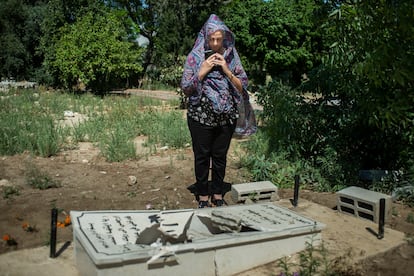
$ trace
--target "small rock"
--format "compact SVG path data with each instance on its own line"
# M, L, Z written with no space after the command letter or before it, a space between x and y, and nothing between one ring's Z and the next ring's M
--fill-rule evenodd
M74 117L74 113L71 111L64 111L64 117Z
M1 179L0 182L0 187L8 187L13 185L10 183L11 182L5 179Z
M246 204L254 204L255 202L249 198L247 198L244 203L244 204L248 205Z
M137 183L137 179L136 176L131 175L131 176L128 177L129 181L128 179L128 185L129 185L131 186L136 184Z

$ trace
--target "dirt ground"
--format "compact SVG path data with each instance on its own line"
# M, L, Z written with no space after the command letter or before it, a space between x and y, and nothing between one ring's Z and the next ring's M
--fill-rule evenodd
M17 272L9 273L1 267L9 262L2 262L2 256L12 256L21 263L33 261L25 260L28 250L33 250L32 258L38 255L35 250L41 250L47 254L47 246L50 239L51 209L56 207L59 211L58 220L63 222L66 214L73 210L127 210L196 208L196 202L186 187L194 182L193 158L191 147L180 150L159 148L155 154L145 155L147 149L141 145L146 137L136 137L137 150L144 156L139 160L109 163L100 156L99 150L89 143L81 143L77 149L62 152L57 156L49 158L32 157L28 154L0 157L0 183L3 194L7 186L19 187L19 195L11 194L6 198L0 197L0 233L3 238L6 234L16 241L17 245L12 245L3 240L0 244L0 275L26 275ZM339 250L343 256L348 248L359 252L358 265L352 263L353 270L345 275L410 275L414 266L414 248L412 240L414 233L414 224L407 222L407 218L414 210L398 203L393 203L392 217L386 225L387 229L404 233L410 242L404 242L397 247L369 258L364 258L363 252L375 243L370 238L352 239L345 237L337 237L342 243L331 237L331 248L337 241ZM229 155L226 181L234 184L250 182L245 171L238 167L239 144L244 140L233 139ZM329 193L317 193L301 189L299 198L323 206L329 212L335 213L336 195ZM27 172L34 169L53 179L61 187L41 190L30 187L27 183ZM73 239L72 227L69 225L63 228L58 228L57 240L60 245ZM274 275L277 263L271 263L242 275ZM279 190L279 195L282 200L292 198L292 190ZM63 255L56 259L59 266L63 269L66 258L74 258ZM335 231L344 226L340 223L330 223L327 228ZM228 192L225 198L229 205L234 204ZM349 215L344 215L346 220L353 218ZM383 248L389 248L384 244Z

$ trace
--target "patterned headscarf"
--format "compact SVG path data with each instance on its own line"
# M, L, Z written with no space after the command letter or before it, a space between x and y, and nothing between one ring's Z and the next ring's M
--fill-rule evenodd
M198 73L202 63L205 59L205 51L209 49L209 36L217 31L222 31L224 36L223 45L225 50L223 55L229 68L237 78L241 79L243 90L243 96L248 98L247 91L248 78L243 68L238 54L234 46L235 42L234 35L224 23L217 15L212 14L206 22L200 31L192 50L187 57L182 78L181 85L183 91L189 98L189 102L194 105L199 103L203 93L208 98L209 98L213 106L214 111L219 114L226 113L231 110L233 102L231 96L237 104L241 99L241 94L236 89L229 79L219 70L211 70L202 82L198 80Z

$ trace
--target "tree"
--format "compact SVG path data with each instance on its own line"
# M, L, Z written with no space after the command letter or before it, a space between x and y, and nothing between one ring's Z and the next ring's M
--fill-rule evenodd
M53 86L62 86L59 82L59 73L53 65L55 61L56 53L55 54L56 45L61 36L61 28L67 24L72 24L74 23L85 14L89 12L96 13L100 13L101 9L105 7L102 0L73 0L69 1L53 0L48 0L45 10L45 14L41 23L41 31L40 44L38 48L38 53L43 57L41 70L39 70L38 77L39 82Z
M0 6L0 75L3 77L21 79L33 79L34 71L41 66L41 58L36 53L39 43L39 39L41 35L40 28L40 22L44 15L45 3L41 1L4 0Z
M55 59L52 64L65 88L72 89L74 85L82 83L96 92L103 93L115 85L119 85L122 80L126 80L130 77L138 74L142 70L141 61L141 55L142 49L139 49L136 44L127 40L127 34L120 19L123 17L110 11L104 12L103 8L100 13L88 12L74 24L66 24L60 31L61 35L55 46Z
M414 78L412 74L414 63L413 41L414 37L414 23L412 1L407 0L395 1L369 1L347 1L333 2L327 1L323 10L332 12L330 18L321 26L331 46L322 59L322 63L308 72L309 79L296 89L279 82L274 82L260 91L260 100L264 106L264 116L274 152L287 151L290 158L310 161L317 167L330 173L329 178L332 183L348 183L356 180L358 169L382 169L414 171L414 92ZM313 93L312 98L304 98L304 93Z
M187 54L190 50L198 32L203 24L211 13L217 13L220 7L229 1L221 0L190 1L186 0L148 0L144 1L140 0L118 0L116 1L107 1L110 6L119 9L127 10L129 18L139 27L141 35L148 39L143 64L143 73L152 73L152 78L159 78L162 73L161 70L167 73L181 65L182 67L183 60L182 56ZM177 70L174 70L174 75L167 78L173 85L177 83Z
M341 117L345 118L348 123L344 129L343 135L356 142L352 147L361 159L361 166L368 168L397 168L410 166L413 161L414 145L414 78L412 73L414 69L414 47L412 43L414 36L414 22L412 1L407 0L393 1L371 1L355 1L351 3L342 3L333 13L330 28L334 32L331 51L316 76L314 84L327 88L321 91L325 97L336 97L341 103ZM328 87L328 78L320 78L327 69L331 76Z
M312 1L276 0L272 1L254 0L233 1L223 11L223 16L231 29L236 32L236 43L250 76L259 84L263 84L266 75L287 80L296 85L300 83L301 76L320 62L323 45L320 32L318 30L319 26L315 25L316 13L321 6Z

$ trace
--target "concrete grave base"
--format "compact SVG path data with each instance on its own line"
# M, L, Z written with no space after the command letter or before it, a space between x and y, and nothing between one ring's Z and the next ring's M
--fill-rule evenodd
M356 216L357 217L367 219L378 223L380 219L380 199L383 198L385 199L385 222L391 217L392 205L392 197L388 195L354 186L350 186L337 192L337 205L338 211Z
M228 207L163 211L90 211L86 212L72 211L71 216L74 229L74 243L76 264L80 275L186 275L190 274L203 275L232 275L306 249L306 243L312 241L315 246L321 242L321 231L325 225L302 216L286 208L267 203L268 204L238 205Z

